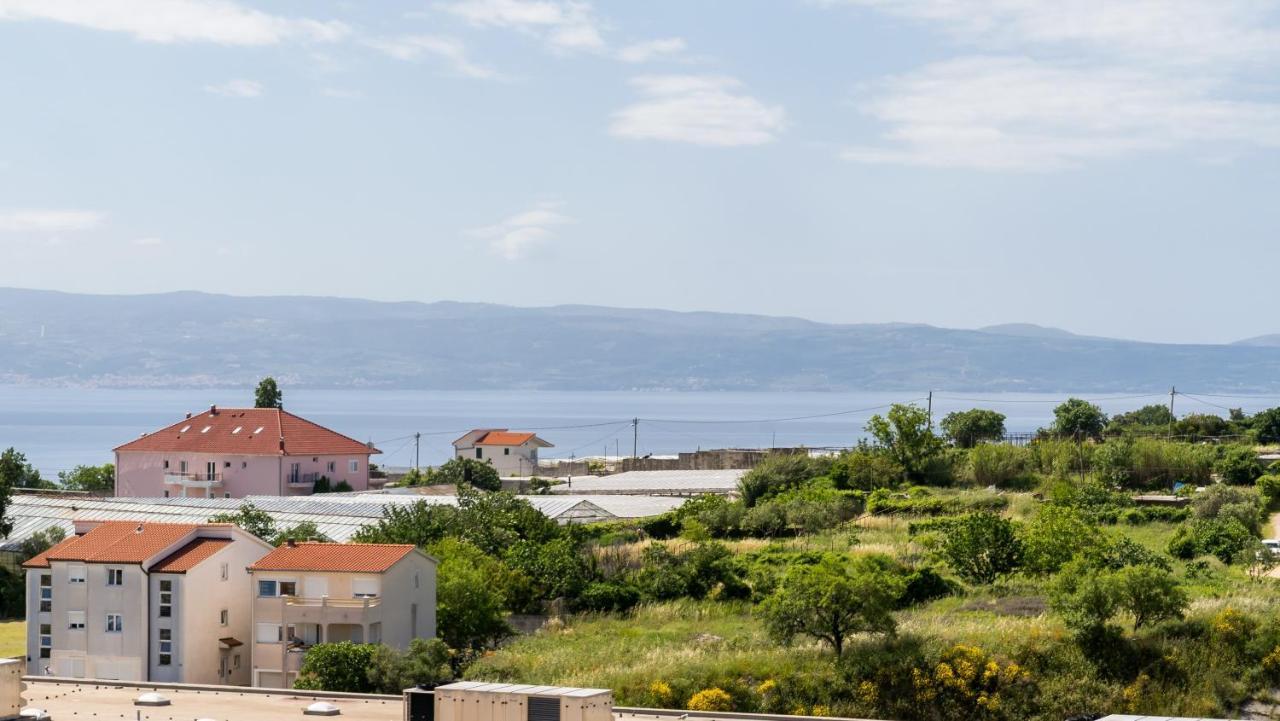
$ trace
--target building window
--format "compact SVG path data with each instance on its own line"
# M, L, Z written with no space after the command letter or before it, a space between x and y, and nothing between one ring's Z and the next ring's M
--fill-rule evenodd
M179 463L179 472L185 474L188 470L188 462L185 460L181 460Z
M233 668L238 669L241 667L241 654L237 653L233 655Z
M359 466L359 462L356 460L349 460L349 470L352 474L358 472Z
M482 458L482 449L478 447L476 448L475 449L475 458L480 459Z
M353 598L374 598L378 596L379 592L379 579L375 578L353 578L351 582Z
M52 580L51 574L41 574L39 583L40 585L40 612L51 612L52 590L51 584Z
M172 630L167 628L162 628L158 630L159 638L159 646L158 665L165 666L171 665L172 661Z
M510 448L504 448L503 451L505 456L509 456L510 454Z
M79 566L73 565L68 567L68 582L75 584L82 584L86 582L86 566Z
M172 617L172 580L161 580L159 583L159 607L158 611L159 617Z
M227 562L223 562L220 567L220 577L223 582L229 579L229 565Z
M328 461L326 467L328 473L336 473L336 461Z
M275 597L277 594L277 582L273 580L260 580L258 583L258 593L259 597Z
M280 624L264 623L258 623L256 626L256 633L255 638L257 643L278 643L282 640Z
M415 571L414 578L415 589L420 588L420 574Z
M170 466L169 462L166 458L163 462L163 468L167 470Z
M39 647L40 645L39 657L47 659L51 657L52 636L52 629L51 624L40 624L39 629Z
M162 493L164 493L164 497L170 497L170 491L166 490Z
M233 464L229 461L225 461L224 464L224 468L231 468Z
M68 621L68 628L72 630L84 630L86 623L86 619L85 612L81 611L68 611L67 615Z
M123 569L117 568L107 568L107 586L123 586Z
M296 596L296 581L279 581L279 596Z
M229 609L222 609L220 612L220 626L227 626L229 623Z
M296 581L259 580L258 584L260 597L296 596Z
M106 616L106 631L114 633L121 632L123 631L123 618L121 614L109 613Z

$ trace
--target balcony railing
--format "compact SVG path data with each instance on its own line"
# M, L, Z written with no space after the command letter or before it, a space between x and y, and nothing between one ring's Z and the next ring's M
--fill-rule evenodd
M319 472L305 473L292 473L286 474L286 480L289 485L313 485L319 478L321 474Z
M164 483L190 485L194 484L207 485L220 485L223 480L222 474L216 473L200 473L174 472L166 471L164 475Z
M364 609L376 608L380 605L381 597L339 598L322 597L318 598L296 597L286 597L286 606L302 608Z

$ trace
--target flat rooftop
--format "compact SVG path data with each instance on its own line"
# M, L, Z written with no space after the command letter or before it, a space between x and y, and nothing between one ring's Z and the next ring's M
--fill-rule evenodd
M110 721L117 719L152 721L192 721L205 718L223 721L310 721L324 717L303 716L302 709L318 700L334 703L341 710L338 721L404 721L403 698L395 696L367 696L306 692L302 695L283 690L268 693L237 687L208 686L175 688L164 685L101 681L40 680L25 677L27 706L46 710L53 721ZM863 721L869 720L731 713L722 715L692 713L680 710L617 708L613 715L617 721ZM139 695L152 689L171 700L170 706L155 707L134 706L133 701Z

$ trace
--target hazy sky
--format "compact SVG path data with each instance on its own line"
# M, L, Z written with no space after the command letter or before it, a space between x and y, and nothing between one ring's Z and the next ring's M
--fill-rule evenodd
M326 294L397 300L476 300L527 305L579 303L787 314L838 322L913 321L960 327L1026 320L1086 333L1172 341L1225 341L1280 330L1275 299L1280 253L1280 0L451 0L403 2L208 0L0 0L0 285L116 293L192 289L239 294Z

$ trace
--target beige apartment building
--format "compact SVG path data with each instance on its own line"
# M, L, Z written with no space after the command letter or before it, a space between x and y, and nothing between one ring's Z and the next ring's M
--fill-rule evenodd
M75 521L75 534L23 564L27 575L28 674L118 680L247 685L251 681L249 651L253 592L245 568L271 551L270 545L231 524L183 524L122 521Z
M403 649L415 638L435 636L436 561L411 545L289 542L248 565L252 578L252 685L276 688L292 686L308 649L315 643L349 641L360 643L380 643Z

